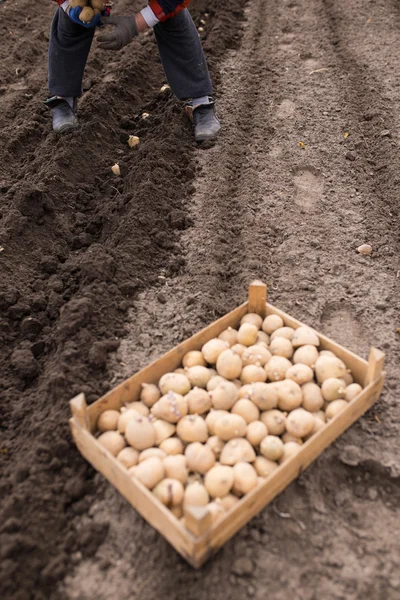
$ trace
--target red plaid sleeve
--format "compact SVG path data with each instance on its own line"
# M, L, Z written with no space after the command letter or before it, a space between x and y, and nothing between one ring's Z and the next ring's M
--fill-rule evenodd
M159 21L164 21L176 15L190 4L191 0L150 0L149 5L151 9Z

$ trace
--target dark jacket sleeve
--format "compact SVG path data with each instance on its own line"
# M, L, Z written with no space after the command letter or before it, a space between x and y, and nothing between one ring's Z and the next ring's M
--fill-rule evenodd
M150 0L149 5L155 15L160 21L164 21L176 15L190 4L191 0Z

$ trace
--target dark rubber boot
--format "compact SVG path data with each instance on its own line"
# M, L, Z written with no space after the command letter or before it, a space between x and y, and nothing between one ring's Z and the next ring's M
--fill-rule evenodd
M53 122L53 131L59 134L75 129L79 126L78 120L76 116L77 101L74 98L74 109L72 109L69 103L64 98L54 97L45 101L45 104L51 109Z
M193 108L193 114L194 134L196 142L203 142L215 139L221 127L220 123L215 113L214 103L207 104L199 105Z

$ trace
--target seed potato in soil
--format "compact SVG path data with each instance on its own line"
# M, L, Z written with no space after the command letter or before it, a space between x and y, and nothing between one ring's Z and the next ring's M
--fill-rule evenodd
M109 57L94 49L89 60L81 109L82 129L59 140L50 131L50 114L45 110L47 45L53 2L0 2L0 29L3 51L0 67L0 219L1 469L1 597L16 599L131 599L134 594L150 599L187 597L197 600L265 596L265 589L275 599L323 597L357 599L364 596L397 600L400 590L396 508L399 502L399 337L397 333L399 309L399 101L400 11L396 1L305 0L193 1L191 10L201 34L213 77L223 129L217 144L206 150L194 146L190 127L170 93L159 93L165 82L152 35L138 37L130 47ZM90 403L124 378L244 300L248 282L256 278L267 281L271 302L363 356L371 344L387 353L388 378L381 400L270 506L245 527L201 572L194 572L78 454L68 432L68 399L83 390ZM118 15L143 8L143 2L118 0ZM141 144L129 149L128 135L138 136ZM356 250L365 243L374 250L366 256ZM269 472L270 464L259 460L259 472ZM120 178L110 172L115 162L120 165ZM234 504L236 497L226 494L224 505Z

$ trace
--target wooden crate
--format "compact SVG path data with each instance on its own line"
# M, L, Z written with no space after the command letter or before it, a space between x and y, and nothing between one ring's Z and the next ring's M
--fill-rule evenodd
M207 507L192 507L185 511L187 530L181 523L146 487L129 475L127 469L110 453L98 443L94 435L98 415L108 409L119 409L126 403L139 399L142 383L157 383L162 375L179 367L183 357L188 351L200 349L206 341L217 336L228 327L237 327L241 318L248 312L257 313L264 317L270 314L276 314L282 317L285 325L295 328L305 325L266 302L266 286L258 281L250 284L248 301L210 325L119 385L90 406L86 405L84 394L80 394L70 401L72 416L70 423L72 434L78 449L94 468L102 473L143 517L169 541L172 545L193 567L198 568L230 538L302 473L321 453L328 446L378 400L386 374L382 371L384 355L381 351L371 348L368 362L318 332L321 349L331 350L342 360L351 371L355 381L363 386L362 392L350 402L347 408L341 412L302 446L300 452L285 462L266 478L265 482L246 495L225 515L212 526Z

